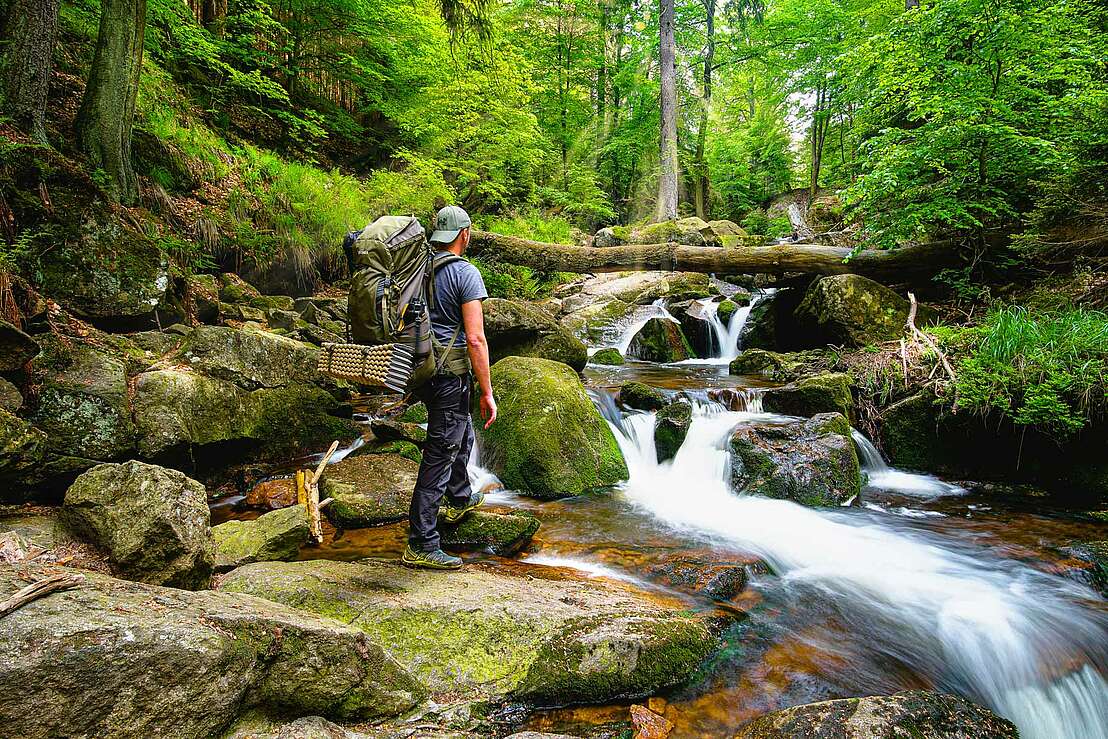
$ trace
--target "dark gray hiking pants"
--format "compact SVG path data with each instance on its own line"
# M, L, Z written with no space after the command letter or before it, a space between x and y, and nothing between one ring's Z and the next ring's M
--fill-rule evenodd
M434 377L417 392L417 396L424 402L428 410L428 423L427 436L409 515L409 545L415 551L432 551L440 548L439 534L436 529L439 509L445 498L447 504L458 506L466 504L472 493L466 466L474 443L474 432L470 410L471 382L468 374L464 376L441 375Z

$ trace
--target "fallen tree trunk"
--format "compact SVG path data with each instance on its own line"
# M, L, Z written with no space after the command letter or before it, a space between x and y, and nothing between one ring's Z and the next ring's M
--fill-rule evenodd
M893 250L862 250L846 261L851 251L847 248L805 243L755 247L694 247L675 244L635 244L600 248L571 246L533 241L474 230L470 249L475 256L484 256L546 272L590 273L632 271L675 271L726 274L773 274L804 273L826 275L852 273L887 282L899 282L930 275L959 263L959 250L956 243L948 241L901 247Z

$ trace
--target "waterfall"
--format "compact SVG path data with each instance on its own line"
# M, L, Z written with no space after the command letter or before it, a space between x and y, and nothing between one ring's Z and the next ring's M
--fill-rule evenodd
M630 320L622 329L613 343L589 349L590 355L602 348L615 347L622 355L626 356L630 344L642 328L653 318L662 318L675 323L679 323L665 307L663 299L659 298L648 306L642 306L632 313Z
M684 360L678 364L718 364L727 365L740 354L740 338L752 310L759 301L773 292L767 291L763 293L753 293L748 305L739 307L733 313L725 326L718 314L720 303L708 298L697 300L711 329L713 338L713 356L708 358Z
M967 695L1012 720L1026 739L1084 739L1108 736L1108 685L1102 673L1108 668L1108 616L1078 604L1099 602L1095 592L1057 576L1045 574L1017 562L999 559L976 544L910 527L906 519L857 510L813 510L785 501L730 492L728 438L736 424L763 417L697 405L687 438L672 462L657 463L653 441L654 414L635 414L624 419L625 434L615 429L631 474L622 492L629 503L690 539L736 547L762 557L780 577L779 584L795 599L818 598L830 600L851 621L870 634L869 643L893 660L906 662L940 689Z
M852 437L859 455L862 468L868 479L868 487L875 489L916 497L934 497L966 494L966 490L960 486L943 481L931 475L912 473L889 467L882 457L878 449L858 430L852 428Z

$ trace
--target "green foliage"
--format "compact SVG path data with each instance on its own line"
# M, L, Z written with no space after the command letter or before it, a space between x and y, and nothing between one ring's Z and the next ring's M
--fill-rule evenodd
M1033 313L1022 307L1009 307L992 312L981 327L965 330L946 337L944 342L962 354L956 370L958 406L984 413L999 412L1009 416L1016 424L1036 427L1061 437L1080 431L1093 419L1102 418L1107 410L1105 371L1108 367L1108 314L1081 309Z

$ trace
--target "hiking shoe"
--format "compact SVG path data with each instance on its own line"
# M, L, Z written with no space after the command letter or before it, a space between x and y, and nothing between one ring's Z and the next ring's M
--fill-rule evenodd
M402 564L410 567L441 570L456 570L461 568L463 564L462 559L448 554L440 549L428 552L414 550L408 545L401 558Z
M440 509L439 516L441 520L449 524L458 523L466 514L482 505L484 501L484 494L480 492L472 492L468 501L464 506L445 506Z

